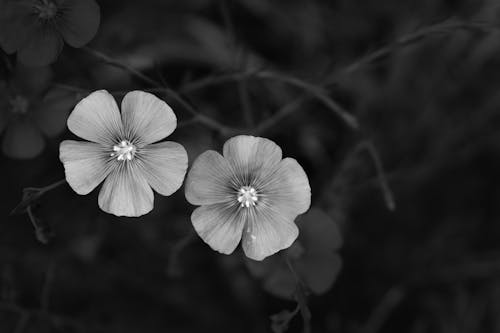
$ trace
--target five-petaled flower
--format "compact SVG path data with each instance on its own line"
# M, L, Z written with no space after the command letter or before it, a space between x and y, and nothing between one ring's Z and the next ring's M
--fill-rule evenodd
M44 136L55 137L64 131L67 115L76 102L75 94L57 89L50 89L50 84L52 73L49 67L28 68L18 65L15 70L6 81L0 81L0 134L5 130L5 134L2 145L2 149L5 154L13 158L24 159L34 158L41 153L45 145Z
M24 64L37 66L50 64L56 60L64 45L63 41L76 48L84 46L96 35L100 20L100 7L94 0L0 0L0 45L8 54L17 52L18 60Z
M279 146L269 139L242 135L231 138L223 146L223 156L211 150L205 152L197 158L187 176L185 193L187 199L191 204L200 205L191 215L192 224L199 235L211 248L225 254L231 254L241 240L243 249L247 257L256 260L260 260L290 246L298 236L298 229L294 222L295 218L309 209L311 193L308 179L304 171L295 159L289 158L282 159L282 152Z
M166 103L152 94L140 91L132 91L124 96L121 106L121 116L115 99L107 91L101 90L92 93L77 104L67 121L68 127L73 133L89 142L66 140L60 144L60 159L64 163L66 179L75 192L82 195L87 194L104 181L98 199L99 207L106 212L119 216L140 216L152 210L154 197L152 189L164 196L170 195L179 189L183 182L187 167L187 154L183 146L177 143L168 141L156 143L171 134L176 128L177 120L173 111Z
M276 255L259 262L247 260L246 264L252 274L262 281L265 290L276 296L287 299L293 299L297 288L297 281L289 266L293 269L307 289L315 294L323 294L331 288L342 267L341 257L337 252L342 245L342 237L336 222L318 208L311 208L308 212L297 219L300 234L297 240L291 246L283 252L283 256Z

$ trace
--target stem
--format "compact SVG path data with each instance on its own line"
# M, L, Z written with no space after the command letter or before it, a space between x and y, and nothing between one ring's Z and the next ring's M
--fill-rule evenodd
M66 179L64 178L54 183L40 189L40 194L43 194L56 188L66 183Z
M307 305L307 297L304 284L298 275L290 259L287 255L284 255L284 258L287 265L296 282L297 287L295 295L296 297L297 305L300 310L301 315L303 320L303 333L311 333L311 314L310 310Z
M321 88L294 77L282 74L266 71L261 71L258 72L230 73L215 77L210 77L189 83L182 88L181 91L186 92L191 92L210 86L232 81L240 81L249 78L255 78L275 80L301 89L309 93L321 102L336 115L340 117L345 122L347 126L353 130L359 129L359 125L355 117L350 114L345 110L335 101L328 96L326 94Z
M254 134L258 135L263 133L272 128L279 122L284 118L293 113L297 110L297 109L307 98L306 96L302 96L298 98L280 108L273 116L263 121L258 125L254 131Z
M115 67L123 69L144 82L153 86L162 86L159 82L153 79L130 66L125 64L110 57L101 52L88 47L83 47L82 49L104 63Z
M461 29L472 29L484 31L490 31L498 28L493 25L481 21L467 22L459 21L455 19L449 20L421 28L412 33L400 37L391 43L383 46L364 56L335 72L327 81L329 85L335 84L342 75L350 74L369 64L374 62L379 59L388 55L398 48L404 46L409 45L432 35L437 34L449 34Z
M154 90L163 93L175 100L187 110L188 112L197 117L199 121L209 127L218 131L223 135L230 135L239 132L239 130L223 125L218 122L217 121L197 112L190 104L181 97L178 93L167 87L156 89ZM162 87L161 83L155 80L135 69L100 52L85 46L83 49L87 52L103 62L110 65L124 70L128 72L132 75L140 79L144 82L155 87Z
M382 162L377 150L372 142L366 141L364 145L373 161L376 171L379 185L385 201L387 207L390 211L394 211L396 207L394 196L389 186L384 170Z

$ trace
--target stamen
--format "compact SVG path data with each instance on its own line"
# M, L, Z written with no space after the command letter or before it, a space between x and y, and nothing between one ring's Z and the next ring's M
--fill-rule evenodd
M42 3L38 5L33 5L36 10L40 19L48 20L56 16L57 12L57 8L56 4L49 0L42 0Z
M241 207L245 207L248 208L251 206L256 206L258 199L258 193L253 187L245 186L239 189L237 197L237 201L239 202Z
M113 157L117 156L117 160L120 161L129 161L133 159L136 151L136 147L133 144L126 140L122 140L118 145L113 146L113 151L115 151L109 155Z

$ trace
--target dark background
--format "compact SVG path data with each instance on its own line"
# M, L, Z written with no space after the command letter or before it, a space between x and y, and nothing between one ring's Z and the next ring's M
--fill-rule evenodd
M327 90L329 95L359 119L360 131L353 131L314 98L307 101L298 110L261 134L279 143L285 155L297 158L308 174L313 192L313 205L322 207L341 227L345 244L340 252L345 266L330 292L309 298L314 332L500 332L500 190L500 33L496 30L498 1L400 1L283 1L241 0L225 2L205 0L173 1L101 1L101 26L90 47L128 64L179 91L184 82L222 73L264 69L295 77ZM155 210L140 219L120 219L98 210L97 191L81 197L65 185L46 193L35 214L52 228L56 236L47 246L37 241L28 215L9 216L27 186L42 187L65 177L58 155L59 141L72 137L69 132L49 141L46 150L37 158L21 162L0 154L1 188L0 217L0 332L14 332L24 314L30 314L23 332L270 332L270 315L295 306L293 302L281 300L266 293L245 267L240 249L230 256L219 255L195 236L179 251L192 229L189 217L193 208L185 201L183 188L170 197L155 196ZM244 107L249 107L256 124L269 118L274 112L304 92L300 89L268 80L247 79L248 102L241 103L235 80L192 94L183 94L198 110L230 126L245 127ZM54 67L56 82L93 90L105 88L112 91L150 88L124 71L104 64L84 51L66 47ZM220 150L227 137L192 121L190 114L172 102L181 125L169 139L185 145L191 161L206 149ZM368 140L375 145L397 204L395 212L387 210L371 156L357 145ZM381 49L385 52L364 64L363 57ZM453 19L473 25L462 28L445 24ZM301 331L301 318L295 318L289 331ZM427 31L423 28L438 24L438 29ZM403 38L424 31L418 38Z

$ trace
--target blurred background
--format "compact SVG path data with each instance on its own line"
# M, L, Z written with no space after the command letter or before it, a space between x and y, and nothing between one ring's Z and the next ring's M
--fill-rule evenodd
M344 241L338 252L343 264L327 291L308 296L312 332L461 332L500 332L500 34L498 30L500 0L353 1L349 0L276 1L254 0L119 1L99 0L101 19L99 31L88 47L134 68L178 92L198 111L241 133L257 133L279 143L285 156L295 157L306 170L311 184L313 205L327 214L337 225ZM3 176L0 207L0 332L244 332L272 332L270 316L296 307L293 300L275 297L249 269L240 249L228 257L214 252L193 232L189 217L194 208L185 201L183 188L170 197L155 196L155 210L139 219L121 219L98 210L97 191L79 197L65 184L47 192L30 210L32 214L8 215L21 200L24 187L44 187L65 178L58 156L59 142L74 136L66 130L61 134L47 138L43 151L34 158L20 159L0 153L0 169ZM89 50L66 47L51 68L50 85L71 95L64 112L49 116L52 122L63 122L74 104L92 90L107 89L120 97L125 90L155 88L119 68L105 63ZM191 162L207 148L220 151L229 134L207 127L178 103L167 99L178 116L180 126L169 139L185 145ZM263 71L308 82L307 89L278 80L246 76L190 90L190 83L231 73L246 73ZM321 91L358 120L359 129L355 130L317 98L311 96L311 86ZM7 78L16 66L15 55L1 54L3 74ZM298 315L290 321L288 332L302 332L304 321ZM33 220L43 229L36 238ZM292 103L298 104L290 112L282 109ZM381 183L381 163L387 183ZM390 202L392 192L396 209Z

